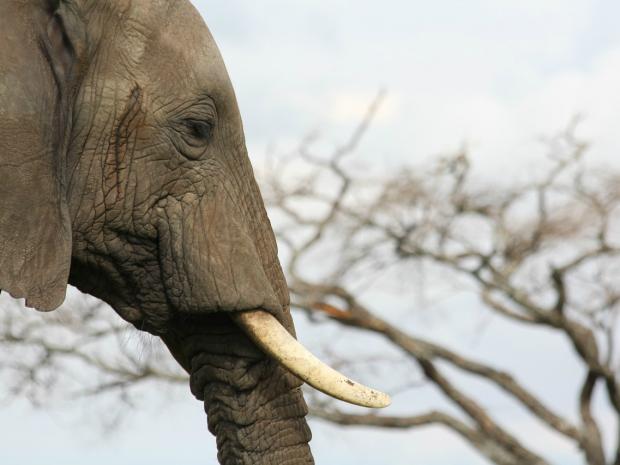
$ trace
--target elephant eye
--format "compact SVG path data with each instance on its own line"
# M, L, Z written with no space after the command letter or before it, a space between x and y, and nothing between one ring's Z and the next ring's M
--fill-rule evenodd
M185 125L188 131L188 134L193 138L199 141L206 142L211 138L213 127L209 122L196 120L192 119L185 120Z
M187 158L195 160L202 158L207 149L213 133L214 128L214 124L208 121L194 118L177 120L172 140L178 150Z

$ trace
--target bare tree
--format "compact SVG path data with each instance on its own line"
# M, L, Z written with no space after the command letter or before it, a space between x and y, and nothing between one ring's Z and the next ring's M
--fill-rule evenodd
M474 178L466 152L444 159L430 170L403 169L399 173L372 178L353 171L347 157L357 145L373 113L375 106L349 142L324 159L311 153L311 142L306 141L298 151L306 166L290 166L291 171L301 173L293 182L286 174L286 163L270 171L275 174L267 179L269 205L284 216L277 234L288 249L286 268L295 306L311 314L322 313L341 324L381 335L419 366L423 376L463 412L467 421L436 411L413 416L354 415L342 412L332 405L315 405L312 414L341 425L365 425L392 428L412 428L435 423L454 430L494 463L505 465L551 463L529 449L487 412L483 401L466 394L446 374L439 362L480 378L505 392L551 429L574 442L584 453L586 463L593 465L620 464L620 450L607 462L600 428L591 411L592 394L599 383L605 387L610 407L620 419L619 355L616 350L620 293L620 244L618 233L620 206L620 175L616 172L587 170L581 162L588 145L575 138L576 121L563 133L548 141L550 166L543 177L520 185L491 184L485 187ZM586 370L578 403L580 422L576 423L552 409L504 369L489 366L443 346L408 333L382 316L386 309L374 308L360 297L359 285L369 275L399 268L405 277L404 267L413 265L436 268L444 279L463 279L479 296L485 309L517 324L548 328L566 335ZM310 276L305 272L316 250L329 246L331 260L322 260L322 272ZM304 214L304 205L317 205L313 214ZM331 179L333 189L326 188L326 179Z
M336 324L351 329L350 337L365 338L365 333L383 338L402 370L389 388L402 395L425 382L442 393L452 408L407 415L397 402L388 415L345 410L323 397L309 395L313 416L337 424L413 430L426 425L441 425L456 433L490 461L499 465L547 465L554 459L534 450L485 406L485 399L459 386L458 372L473 376L509 397L554 433L575 444L582 452L585 465L620 465L620 431L615 445L604 444L603 426L591 408L595 391L600 387L605 393L605 409L620 422L620 354L616 348L620 297L620 172L590 168L584 160L588 145L576 137L577 120L559 135L546 141L549 152L545 172L525 182L508 184L503 180L487 180L476 177L466 152L447 157L429 167L378 171L351 159L365 134L381 101L381 95L348 141L328 154L314 154L315 137L306 138L293 155L274 157L263 174L263 191L274 220L294 305L315 325ZM93 301L85 307L44 317L10 308L0 314L0 370L11 383L3 387L5 396L26 395L35 403L48 398L52 387L72 396L114 392L131 401L132 389L144 382L185 383L187 378L156 348L136 355L136 344L127 341L127 327ZM511 372L509 359L501 366L492 366L448 346L414 334L370 297L388 280L411 287L421 275L476 293L481 312L495 315L519 327L542 328L564 336L584 371L574 374L581 387L573 412L556 411ZM333 356L333 362L362 372L369 378L386 355L367 356L362 363ZM605 455L612 445L616 453Z

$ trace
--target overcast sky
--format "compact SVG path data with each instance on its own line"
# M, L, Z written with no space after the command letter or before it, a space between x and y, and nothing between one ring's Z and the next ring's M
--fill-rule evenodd
M343 139L381 88L389 95L359 154L361 158L381 164L418 163L467 144L481 171L496 174L510 164L521 177L543 157L537 138L562 129L576 113L585 116L581 134L592 142L594 159L619 158L620 86L620 2L613 0L440 0L432 2L413 0L259 0L194 1L207 21L221 49L237 91L253 158L257 164L270 146L285 152L310 131L319 130L329 142ZM188 394L171 400L169 409L159 403L137 415L116 435L102 441L89 427L78 427L57 412L33 413L24 403L0 411L0 461L10 465L73 464L214 464L215 452L201 408ZM455 438L433 427L417 434L399 433L372 435L360 429L343 432L315 422L313 445L318 464L397 465L420 463L427 465L479 465L486 463ZM525 357L553 363L558 377L577 369L572 361L557 355L565 341L533 337L514 349ZM533 429L528 443L540 451L552 451L559 465L578 465L576 453L555 437L546 436L516 413L510 423ZM543 390L559 406L566 406L574 392L562 389L540 369L529 385ZM448 323L433 322L424 330L445 341L461 336L464 330ZM476 346L487 353L502 344L500 327ZM411 401L412 411L425 410L437 399L430 393Z
M620 3L610 0L485 0L420 2L399 0L369 1L264 0L259 2L232 0L225 2L196 1L219 43L237 90L251 148L257 157L273 142L285 147L315 128L335 140L342 139L345 130L357 122L379 89L387 89L389 98L364 147L364 155L378 160L418 161L457 149L465 142L474 156L491 169L510 161L523 165L541 155L537 137L563 129L576 113L585 117L582 134L592 140L597 157L617 150L614 129L620 121L620 30L615 22L620 14Z

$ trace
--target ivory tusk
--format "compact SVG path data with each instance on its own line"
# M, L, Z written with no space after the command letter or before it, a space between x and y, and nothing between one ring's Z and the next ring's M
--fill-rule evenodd
M336 371L322 362L311 353L288 332L278 321L274 316L264 311L259 310L248 312L237 312L233 314L233 319L259 347L293 373L316 389L330 396L355 405L373 408L383 408L391 405L391 399L387 394L377 391L353 381Z

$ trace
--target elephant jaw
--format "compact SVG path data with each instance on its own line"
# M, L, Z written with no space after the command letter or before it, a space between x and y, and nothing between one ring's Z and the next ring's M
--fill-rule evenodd
M239 327L243 329L256 345L280 363L291 372L316 389L330 396L355 405L372 408L383 408L391 405L391 398L386 394L375 390L353 381L333 369L322 362L312 354L292 336L278 321L274 316L264 311L238 312L233 314L233 319Z

